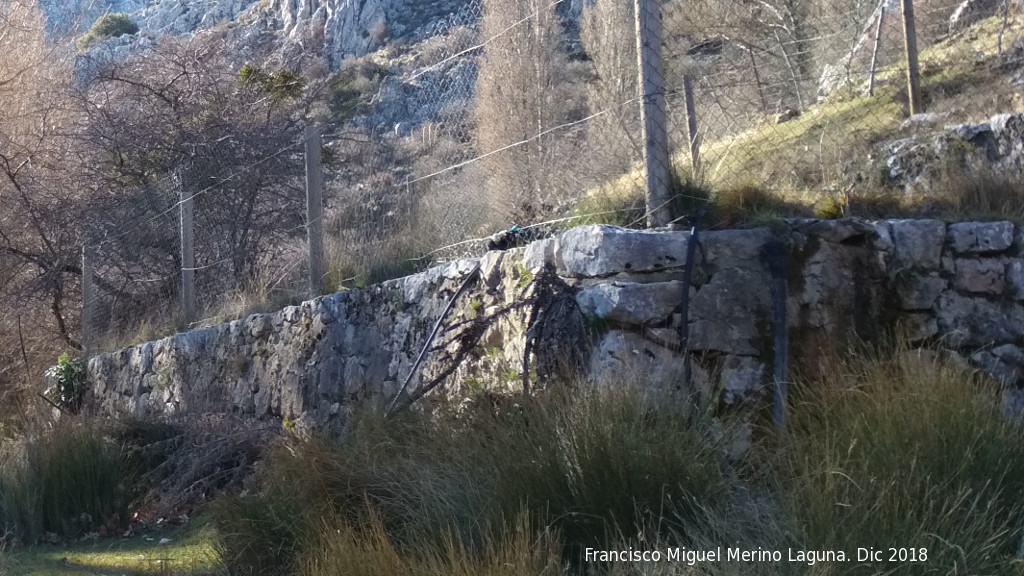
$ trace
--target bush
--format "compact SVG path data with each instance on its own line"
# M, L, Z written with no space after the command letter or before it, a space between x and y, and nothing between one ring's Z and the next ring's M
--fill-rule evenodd
M50 369L48 376L52 378L54 385L53 389L48 390L49 400L61 410L71 414L78 414L88 386L86 367L81 359L72 359L66 352L59 357L57 365Z
M76 41L79 50L85 50L109 38L135 34L139 32L139 26L126 14L122 13L104 14L95 22L88 32L78 37Z
M134 478L126 456L118 446L109 441L97 427L63 422L49 435L23 438L6 444L0 458L0 530L25 542L36 542L46 531L72 537L104 527L115 528L127 520L128 508L133 496Z

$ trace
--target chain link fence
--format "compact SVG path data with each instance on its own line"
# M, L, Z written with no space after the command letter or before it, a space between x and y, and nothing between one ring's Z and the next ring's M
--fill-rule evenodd
M1022 6L1015 0L916 0L911 32L916 34L921 113L908 122L914 97L909 87L904 0L468 0L453 13L419 28L414 41L383 43L379 51L346 63L327 83L323 156L326 266L320 287L328 292L412 273L435 262L517 244L557 227L595 222L634 226L680 224L711 204L764 210L775 215L843 215L856 194L901 193L890 181L890 142L949 124L983 121L994 113L1020 111ZM204 129L185 138L195 153L171 172L126 183L107 205L100 200L86 240L95 284L90 303L99 333L125 327L138 333L138 311L176 317L183 273L195 274L197 312L188 320L212 322L260 308L270 309L308 295L302 124L317 116L276 115L268 108L267 122L250 124L250 135ZM195 259L190 265L181 258L182 209L187 198L193 210ZM265 90L288 90L288 79L254 76ZM719 209L707 226L735 226L734 215ZM243 98L237 105L265 106L264 100Z

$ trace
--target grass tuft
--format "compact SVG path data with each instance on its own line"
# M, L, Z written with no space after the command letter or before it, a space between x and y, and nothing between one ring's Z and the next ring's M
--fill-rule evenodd
M87 532L120 526L127 521L128 507L133 496L133 474L126 455L95 426L63 421L49 435L29 436L5 444L0 459L0 530L26 544L37 541L49 532L69 537L77 537Z
M887 550L890 546L927 548L927 563L904 563L899 574L927 574L940 565L951 574L1003 574L1013 562L1024 523L1024 503L1018 498L1024 488L1024 433L1001 417L998 398L991 385L926 351L899 350L889 353L854 355L827 367L822 381L803 387L796 396L791 443L786 450L782 500L802 545L809 549L840 549L852 546ZM886 565L865 564L842 571L847 574L883 574Z

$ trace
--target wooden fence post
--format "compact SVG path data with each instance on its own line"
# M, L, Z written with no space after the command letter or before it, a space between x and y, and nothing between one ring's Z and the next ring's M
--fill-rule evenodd
M670 176L670 161L667 125L666 100L661 55L661 18L658 0L635 0L635 7L638 65L638 84L641 94L641 123L644 146L643 156L645 171L647 222L649 227L667 226L673 219L671 203Z
M901 0L902 7L906 54L908 90L909 112L911 116L923 112L920 91L920 76L913 0Z
M322 193L323 183L322 173L321 156L322 137L319 130L313 127L307 127L305 131L305 159L307 212L306 216L309 251L309 287L310 297L314 298L320 296L323 289L324 265L323 218Z
M686 72L683 79L684 85L684 93L688 130L688 148L690 153L692 174L692 178L698 182L701 180L701 172L700 149L701 145L694 93L692 76L690 72Z
M195 274L194 227L194 192L191 186L186 185L187 179L179 172L177 179L180 195L180 227L181 273L182 323L186 329L196 317Z
M93 259L92 251L88 243L90 237L86 236L82 251L82 272L81 281L82 285L81 334L82 357L87 361L93 352L95 344L94 333L95 329L94 310Z
M884 2L880 7L879 12L879 17L876 29L869 74L869 78L868 97L874 97L878 57L880 47L884 22L886 15L886 6Z

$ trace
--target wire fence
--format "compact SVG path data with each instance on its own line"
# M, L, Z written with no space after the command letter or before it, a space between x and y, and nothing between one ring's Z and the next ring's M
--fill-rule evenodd
M350 61L333 85L332 114L325 120L323 149L325 266L319 287L330 291L406 274L437 260L478 254L495 244L493 233L514 228L521 239L574 223L605 222L636 226L678 222L714 193L757 188L806 205L884 185L885 143L904 136L916 93L908 85L907 27L916 39L921 105L938 125L980 120L1021 106L1013 66L1024 53L1020 38L1024 14L1016 1L916 0L912 20L907 15L908 0L502 0L469 0L455 12L429 25L425 39ZM258 301L267 309L307 295L308 253L303 135L289 126L254 149L232 133L207 135L201 152L153 182L133 188L133 202L113 201L89 230L86 251L95 285L85 306L98 334L126 326L138 331L137 310L176 317L179 327L250 312ZM194 259L190 264L181 249L184 206L193 207ZM196 311L180 316L183 272L195 275Z

